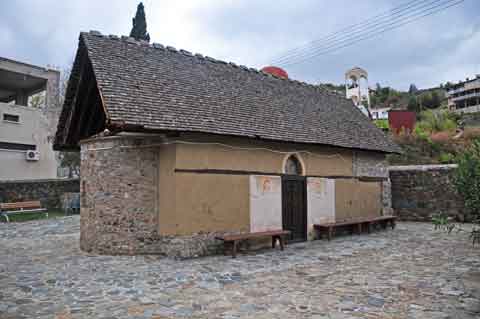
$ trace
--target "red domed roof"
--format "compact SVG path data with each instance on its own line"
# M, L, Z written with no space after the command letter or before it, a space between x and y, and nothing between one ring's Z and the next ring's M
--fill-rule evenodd
M276 76L279 77L288 78L288 73L284 70L281 68L273 66L268 66L261 69L262 71Z

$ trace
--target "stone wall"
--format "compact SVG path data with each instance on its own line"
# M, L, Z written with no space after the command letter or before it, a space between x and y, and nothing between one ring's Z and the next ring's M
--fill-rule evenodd
M147 138L111 137L87 140L81 144L81 209L80 246L84 251L111 254L133 254L152 253L148 246L156 239L158 223L157 201L158 181L158 148L147 146L155 142Z
M64 193L78 193L80 189L80 184L78 179L44 179L42 180L3 181L0 181L0 203L5 202L11 202L37 200L41 201L42 206L51 209L58 209L62 208Z
M381 184L382 194L382 206L383 212L382 210L383 215L394 215L394 212L392 208L392 198L391 181L392 180L388 179L384 181L382 181L382 186Z
M353 175L360 177L371 177L388 178L388 173L386 159L384 154L371 152L358 151L354 152L353 159Z
M460 221L468 221L469 217L465 215L463 202L455 190L453 183L453 176L456 165L425 165L423 166L394 166L389 168L389 173L392 186L392 206L395 213L401 220L424 221L430 221L432 215L439 213L444 213Z

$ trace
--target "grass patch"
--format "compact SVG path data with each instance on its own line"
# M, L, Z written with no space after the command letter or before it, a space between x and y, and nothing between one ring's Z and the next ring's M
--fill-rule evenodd
M388 130L389 128L389 123L387 119L378 119L373 121L375 125L379 128L384 130Z
M46 212L39 212L37 213L24 213L12 214L8 215L10 222L23 222L36 220L47 219L46 214ZM64 212L61 210L48 210L48 219L51 219L65 216ZM0 217L0 222L1 222L5 223L6 221L5 217L1 216L3 217Z

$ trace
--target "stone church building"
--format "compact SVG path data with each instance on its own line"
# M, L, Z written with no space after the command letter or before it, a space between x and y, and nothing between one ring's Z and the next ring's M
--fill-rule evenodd
M176 256L197 256L215 252L219 245L213 237L217 234L261 231L282 228L292 230L291 241L302 241L315 238L313 224L328 221L337 221L364 216L379 216L390 211L388 200L382 194L388 191L388 179L384 164L386 154L401 150L346 98L322 88L170 47L138 41L126 37L108 36L92 31L80 35L78 48L55 140L55 150L81 150L81 248L86 251L108 254L134 254L155 253Z

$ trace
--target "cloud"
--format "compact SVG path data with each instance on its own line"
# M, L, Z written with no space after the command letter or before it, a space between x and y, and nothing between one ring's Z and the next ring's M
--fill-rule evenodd
M286 51L402 4L405 0L376 1L352 1L348 0L328 1L305 0L301 1L274 0L254 1L215 0L167 1L145 0L148 30L154 41L250 66L263 67ZM477 15L480 10L480 1L466 0L463 4L399 29L388 32L374 39L364 41L338 51L286 68L292 77L309 82L343 82L343 74L347 69L357 65L369 70L371 85L376 82L404 89L414 82L419 88L435 85L447 81L456 81L480 72L476 50L480 39ZM106 34L128 34L138 0L119 1L111 0L79 0L59 1L55 0L33 1L24 0L3 2L0 16L0 55L40 65L55 65L62 69L72 62L75 53L79 31L98 30Z

